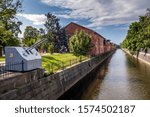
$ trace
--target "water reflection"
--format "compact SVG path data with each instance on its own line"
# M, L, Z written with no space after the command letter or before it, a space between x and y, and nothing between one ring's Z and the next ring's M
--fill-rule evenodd
M82 80L61 97L59 98L62 99L74 99L93 100L104 100L111 99L109 100L135 99L133 100L140 99L150 99L150 66L130 56L129 56L121 50L117 50L115 54L111 57L105 61L96 70L89 74Z
M106 61L101 68L97 71L97 75L94 81L92 82L91 82L90 86L86 89L81 97L81 99L100 99L98 100L105 99L109 99L113 100L122 99L150 99L150 66L145 64L130 56L129 56L126 54L121 50L117 50L113 57L112 57L111 61Z

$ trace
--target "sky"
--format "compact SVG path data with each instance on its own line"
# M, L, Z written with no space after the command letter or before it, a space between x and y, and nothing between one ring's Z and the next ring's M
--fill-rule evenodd
M121 43L125 38L130 24L131 23L135 21L138 21L139 16L143 15L146 13L146 9L150 7L150 0L23 0L22 7L23 11L17 14L18 19L24 24L21 26L22 34L19 36L22 37L24 30L26 26L32 26L38 28L44 28L44 25L43 25L46 20L45 13L46 15L49 11L50 12L55 15L60 19L60 25L63 27L70 23L70 22L74 22L91 29L95 31L106 38L117 44Z

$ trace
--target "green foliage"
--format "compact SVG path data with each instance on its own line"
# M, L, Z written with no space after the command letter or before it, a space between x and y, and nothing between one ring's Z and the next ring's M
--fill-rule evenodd
M50 13L47 13L46 15L47 19L44 25L46 29L46 33L45 36L48 40L49 38L49 44L52 43L54 44L54 48L55 52L59 52L59 51L61 48L62 44L66 46L67 45L62 43L62 42L66 42L66 35L64 30L60 28L62 27L60 26L59 22L59 19L54 15Z
M52 44L50 44L48 48L48 53L49 51L52 55L54 52L54 45Z
M35 28L31 26L27 26L24 33L23 45L26 46L30 46L36 43L40 36L40 32Z
M59 20L56 16L50 13L46 13L48 14L45 14L47 18L47 19L44 25L46 29L47 32L45 36L47 36L45 37L49 39L49 42L54 42L54 37L55 39L58 34L60 29Z
M56 48L60 49L61 47L61 41L59 40L65 40L63 39L67 36L65 35L64 37L64 30L60 28L59 21L59 19L54 15L50 13L47 13L46 15L47 19L44 25L45 26L45 30L44 28L40 28L39 30L31 26L27 26L24 33L23 45L26 46L30 46L37 42L39 40L46 39L44 38L48 39L48 42L46 43L42 43L38 48L39 50L43 50L47 52L53 53L55 49ZM59 52L58 50L57 52Z
M74 55L78 56L87 55L87 54L90 50L92 46L91 42L91 38L88 34L83 31L78 32L77 30L76 32L69 40L69 45L70 53L71 51Z
M54 35L59 33L60 27L59 23L59 19L54 15L50 13L47 13L46 15L47 19L44 25L45 25L45 26L47 30L47 32L50 32L54 34Z
M1 0L0 3L0 45L1 47L10 46L15 46L19 44L18 35L18 34L22 32L20 30L20 25L22 24L21 22L17 20L16 15L17 12L19 12L19 10L21 7L22 6L20 0Z
M123 48L127 48L128 49L133 53L137 52L135 51L139 52L141 48L142 49L146 52L149 47L150 49L150 14L149 16L150 12L150 9L147 9L147 14L146 12L145 16L141 16L139 17L139 21L137 22L133 22L129 27L128 33L125 40L123 41L122 46Z

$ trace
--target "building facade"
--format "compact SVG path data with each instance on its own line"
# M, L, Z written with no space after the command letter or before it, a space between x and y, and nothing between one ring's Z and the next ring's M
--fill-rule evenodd
M102 36L96 32L92 30L82 26L78 24L74 23L71 22L71 23L64 27L65 30L68 37L68 39L75 34L76 31L80 31L82 30L86 32L90 37L91 35L92 43L93 46L90 52L89 51L89 55L93 56L97 56L103 54L105 52L111 51L110 50L111 46L110 42L106 41L106 39Z

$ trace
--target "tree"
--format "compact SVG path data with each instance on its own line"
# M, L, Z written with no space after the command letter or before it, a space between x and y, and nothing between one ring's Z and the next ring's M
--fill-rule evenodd
M48 53L49 51L52 55L54 52L54 45L52 44L51 43L48 47Z
M60 27L59 23L59 19L54 15L50 13L48 13L46 14L47 20L44 25L46 27L47 33L50 32L52 32L55 37L57 33L58 34L61 27Z
M139 21L137 22L133 22L129 27L129 29L125 40L123 41L122 46L124 48L128 48L126 49L130 50L130 52L134 54L136 53L138 57L139 50L140 51L142 48L146 53L149 47L150 49L150 9L147 9L147 13L143 16L141 16L139 17Z
M92 46L91 42L91 38L88 34L83 31L76 31L74 35L69 39L69 45L70 53L71 51L74 55L78 56L87 55L87 54L90 50Z
M44 25L46 29L47 33L46 36L47 34L47 38L50 38L49 39L50 42L54 42L54 39L56 39L60 29L59 20L56 16L50 13L46 13L48 14L45 14L47 18L47 19ZM53 37L51 38L48 37Z
M38 31L39 30L31 26L27 26L24 33L24 37L23 42L24 46L30 46L34 44L39 40L40 32Z
M61 48L65 47L68 51L68 40L66 32L64 28L63 27L60 31L60 38L59 36L60 44Z
M47 19L44 25L46 28L46 30L47 34L46 34L50 44L54 44L54 50L55 52L59 52L64 41L65 43L66 41L65 42L66 38L66 34L63 28L62 30L61 27L59 23L59 19L54 15L50 13L47 13L46 15Z
M3 49L6 46L15 46L19 44L18 35L20 32L21 34L20 25L22 24L21 22L17 20L16 15L16 13L20 11L19 9L22 7L21 2L20 0L0 0L0 45ZM1 50L0 54L0 56L2 52Z

